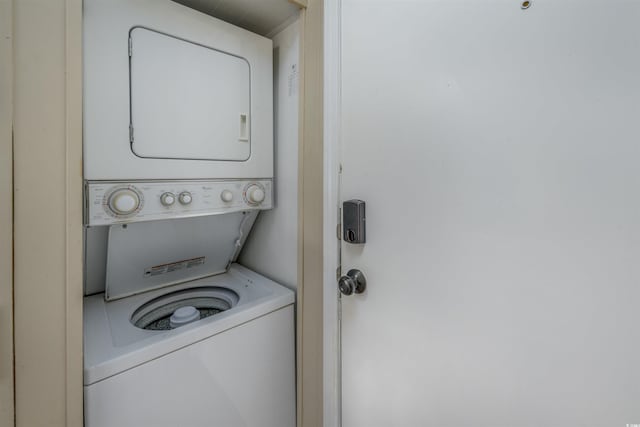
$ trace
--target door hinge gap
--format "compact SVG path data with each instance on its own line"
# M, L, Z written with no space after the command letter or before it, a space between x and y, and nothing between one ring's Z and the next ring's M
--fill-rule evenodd
M134 140L134 129L132 125L130 125L129 128L129 135L130 143L133 144Z

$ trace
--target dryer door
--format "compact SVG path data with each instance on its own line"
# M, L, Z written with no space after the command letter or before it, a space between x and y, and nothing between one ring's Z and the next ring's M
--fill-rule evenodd
M139 157L150 158L245 161L251 156L250 123L250 67L248 61L243 58L202 45L141 27L135 27L130 32L130 135L132 151Z

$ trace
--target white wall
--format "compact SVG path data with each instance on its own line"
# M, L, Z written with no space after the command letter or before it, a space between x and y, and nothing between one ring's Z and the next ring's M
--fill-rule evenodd
M273 210L262 212L256 222L239 259L240 263L286 286L295 289L297 283L298 178L298 109L299 105L298 88L299 54L299 21L297 20L273 37L274 47L274 109L275 125L274 129L275 195L275 206Z

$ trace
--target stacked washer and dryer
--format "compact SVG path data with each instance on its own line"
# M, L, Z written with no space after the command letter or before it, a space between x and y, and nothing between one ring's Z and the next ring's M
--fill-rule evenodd
M272 41L167 0L84 0L84 115L85 253L84 348L85 423L87 427L235 426L286 427L295 425L294 295L291 291L235 262L259 212L272 207L273 152Z

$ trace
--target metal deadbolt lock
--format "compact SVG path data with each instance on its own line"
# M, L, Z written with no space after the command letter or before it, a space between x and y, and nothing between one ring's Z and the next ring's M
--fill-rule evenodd
M347 272L347 274L341 277L338 282L338 286L341 293L345 295L352 295L353 293L360 294L364 292L366 288L366 279L363 273L359 270L355 269L352 269Z

